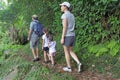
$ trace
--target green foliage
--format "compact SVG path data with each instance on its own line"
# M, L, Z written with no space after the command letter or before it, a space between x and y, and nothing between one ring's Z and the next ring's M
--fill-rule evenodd
M24 79L25 75L29 72L32 66L27 62L28 63L23 63L17 66L18 74L17 74L15 79L13 80L17 80Z
M103 54L104 53L110 53L110 55L115 56L119 51L120 46L119 45L115 40L110 40L110 41L102 44L92 45L89 46L88 49L90 53L94 53L97 57Z
M51 79L49 80L55 80L53 79L58 80L69 80L67 79L71 80L75 80L74 79L73 77L68 75L64 73L61 74L56 72L53 72L53 70L49 69L44 66L37 63L33 63L32 61L28 61L25 59L22 58L24 57L18 56L17 52L16 54L11 54L11 56L7 59L5 59L1 62L0 60L0 75L1 73L0 78L0 80L2 80L7 76L14 71L18 72L17 73L13 75L11 75L11 77L14 76L12 80L22 80L20 79L29 80L39 80L39 79L43 80L47 80ZM25 48L26 51L28 47L29 46L21 48L20 50L23 50L22 54L23 53L25 55L27 54L25 53L24 52L23 48Z
M7 58L7 56L12 55L12 54L17 52L19 48L23 47L19 45L6 44L1 44L0 47L0 58Z
M76 45L74 49L74 50L81 59L83 61L89 61L89 59L93 59L94 58L90 56L94 56L96 58L98 58L99 57L104 59L103 55L113 56L111 57L113 58L118 56L115 55L118 55L120 51L120 10L120 1L118 0L66 0L69 1L71 3L72 11L72 12L75 16L76 24L75 30L76 36ZM15 0L11 0L9 1L13 3L4 10L0 11L0 40L2 44L1 44L0 48L0 52L5 51L3 50L8 49L10 48L15 49L15 47L11 48L13 47L5 44L13 43L10 40L10 38L7 31L10 27L14 27L17 31L18 32L16 41L19 43L22 42L22 39L26 39L26 37L28 33L29 25L31 20L31 16L36 13L39 17L40 22L41 22L54 34L54 38L57 42L57 49L59 56L58 54L57 58L61 59L63 58L61 53L63 53L63 49L61 49L60 40L62 31L61 18L62 13L61 13L59 4L65 0L62 0ZM36 72L36 74L30 73L30 75L37 76L39 72ZM103 70L101 66L100 68L101 72ZM45 79L47 78L43 77L43 80ZM25 49L26 53L28 53ZM93 61L90 62L94 62L94 59Z
M111 55L114 56L119 52L120 45L119 47L119 45L116 41L112 40L112 42L111 40L107 47L109 48L110 52Z
M71 0L73 1L68 1L70 2L72 7L72 11L75 15L76 19L76 27L77 41L79 41L78 45L79 44L83 45L81 46L83 47L93 44L99 43L101 42L105 42L106 40L115 39L119 38L119 23L120 25L119 16L119 11L118 11L120 7L118 1L108 0L110 1L104 0L95 0L91 1L85 0L87 1L80 0L82 1L75 0ZM17 1L15 0L7 10L3 11L3 13L1 17L2 20L8 22L10 19L11 21L10 21L18 30L18 37L21 38L27 36L27 32L29 28L30 27L28 27L31 20L31 16L34 14L36 14L39 16L39 20L47 27L49 28L51 32L55 34L60 35L62 27L61 26L61 22L60 18L61 14L59 5L60 1L58 1L52 0L52 2L48 1L36 1L38 0L32 1L27 1L21 0L23 1ZM79 5L81 6L76 6ZM20 6L22 7L17 7ZM54 2L54 6L53 4ZM47 7L46 5L47 3ZM9 16L10 14L10 18ZM30 5L27 5L28 4ZM11 12L13 13L10 13ZM11 19L12 17L12 20Z

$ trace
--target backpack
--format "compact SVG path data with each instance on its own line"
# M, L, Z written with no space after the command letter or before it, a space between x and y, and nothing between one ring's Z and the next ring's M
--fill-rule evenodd
M34 27L34 31L37 36L38 34L38 37L42 36L44 34L43 31L44 26L39 22L35 21L33 21L37 23L36 24Z

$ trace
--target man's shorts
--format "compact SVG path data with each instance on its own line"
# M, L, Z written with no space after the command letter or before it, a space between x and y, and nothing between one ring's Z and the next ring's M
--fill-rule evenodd
M40 43L40 39L38 38L31 38L30 41L30 48L38 48Z
M44 52L45 51L49 51L49 48L47 47L43 47Z
M75 45L75 36L65 36L64 39L64 44L62 45L69 47L71 47Z

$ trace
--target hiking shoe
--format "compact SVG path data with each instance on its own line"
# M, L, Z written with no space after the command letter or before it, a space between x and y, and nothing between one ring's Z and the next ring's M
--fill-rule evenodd
M78 66L78 73L82 72L81 71L81 65L83 64L79 63Z
M72 68L67 67L63 67L63 70L69 72L73 71L70 69Z
M34 60L33 58L33 62L36 62L37 61L36 57Z
M43 61L43 63L47 64L48 62L47 61Z
M47 63L50 63L51 61L52 60L48 60Z
M51 64L51 67L54 67L54 64Z
M33 62L39 61L41 59L38 57L36 58L35 59L34 57Z
M36 60L39 61L40 59L41 58L37 57Z

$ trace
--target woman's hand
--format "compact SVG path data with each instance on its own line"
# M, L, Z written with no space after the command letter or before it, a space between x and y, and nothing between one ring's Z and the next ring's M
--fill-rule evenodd
M61 38L61 44L64 44L64 38Z

